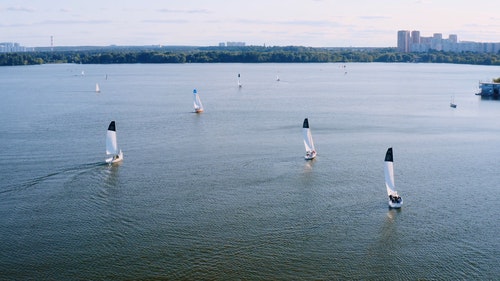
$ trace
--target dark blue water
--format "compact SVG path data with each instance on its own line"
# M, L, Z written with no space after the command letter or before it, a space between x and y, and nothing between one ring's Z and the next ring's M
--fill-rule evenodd
M0 68L0 280L255 279L491 279L500 279L499 164L500 154L500 102L477 98L477 82L499 76L500 67L429 64L374 64L282 64L87 65L49 65ZM405 201L402 210L388 210L382 162L388 147L393 147L396 188ZM125 154L122 165L104 166L106 128L115 119L119 145ZM307 116L318 153L315 161L305 161L301 125ZM206 111L200 115L192 113L192 89L197 88ZM242 89L237 88L237 73L241 74ZM449 108L452 96L459 107ZM94 92L96 82L100 85L101 93Z

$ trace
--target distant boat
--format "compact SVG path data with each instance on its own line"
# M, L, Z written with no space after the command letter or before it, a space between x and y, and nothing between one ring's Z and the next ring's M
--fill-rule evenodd
M202 104L199 96L196 89L193 90L193 94L194 112L196 113L200 113L204 111L203 106Z
M389 197L388 202L390 208L401 208L402 204L403 204L403 200L398 194L395 190L394 180L393 159L393 152L392 147L387 150L385 158L384 167L385 179L385 183L387 191Z
M454 97L453 96L451 97L450 106L452 108L456 108L457 106L454 102Z
M106 158L105 162L111 164L119 162L123 160L123 155L122 150L118 148L116 130L115 121L113 121L109 124L106 137L106 154L111 157Z
M313 141L312 135L309 127L308 118L305 118L303 122L303 139L305 147L306 152L305 159L307 160L311 160L315 158L316 156L316 152Z
M278 75L276 75L276 81L280 81L280 79Z
M239 73L238 76L237 83L239 88L243 87L242 86L240 79L241 77Z
M96 83L95 90L96 93L100 93L100 88L98 83Z

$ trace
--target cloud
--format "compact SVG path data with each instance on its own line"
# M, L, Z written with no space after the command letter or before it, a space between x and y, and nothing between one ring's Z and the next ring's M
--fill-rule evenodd
M466 27L478 28L482 28L486 29L490 27L493 27L498 28L500 25L500 24L479 24L473 23L470 23L462 25Z
M186 23L190 22L187 20L183 20L177 19L175 20L144 20L141 22L146 23L172 23L177 24L182 23Z
M22 23L18 23L16 24L0 24L0 27L30 27L34 25L30 24Z
M13 7L7 7L5 10L12 12L35 12L35 9L30 7L26 7L17 6Z
M328 26L337 25L339 24L334 22L328 21L324 21L304 20L297 20L295 21L291 21L277 22L277 24L291 25L310 26Z
M329 21L325 21L303 20L298 20L278 21L256 20L241 19L233 21L236 23L246 24L267 25L284 25L305 26L326 26L330 27L335 26L339 26L341 25L337 22ZM217 21L211 21L214 22L219 22ZM226 22L228 21L223 21Z
M159 9L158 12L165 13L169 13L188 14L210 14L211 12L209 10L203 9L183 10L179 10L163 9Z
M384 20L391 19L391 17L383 16L360 16L359 19L364 20Z
M112 23L112 21L106 20L90 20L86 21L82 20L49 20L41 22L38 24L44 24L51 25L49 24L58 25L64 25L83 24L107 24Z

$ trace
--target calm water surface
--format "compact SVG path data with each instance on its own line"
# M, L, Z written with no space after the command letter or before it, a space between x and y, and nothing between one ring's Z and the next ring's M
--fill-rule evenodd
M412 279L500 279L499 163L500 155L500 102L476 97L477 81L500 76L500 67L433 64L373 64L240 64L126 65L49 65L0 68L0 279L13 280L264 279ZM388 146L394 148L396 187L406 202L401 210L388 210L382 164ZM106 129L111 120L116 120L118 141L125 155L122 165L104 166ZM305 162L301 128L303 118L308 117L318 154L314 161ZM192 113L192 88L197 88L206 110L201 114ZM453 109L448 106L452 96L459 107ZM237 88L237 73L241 74L242 89ZM93 91L98 82L102 93Z

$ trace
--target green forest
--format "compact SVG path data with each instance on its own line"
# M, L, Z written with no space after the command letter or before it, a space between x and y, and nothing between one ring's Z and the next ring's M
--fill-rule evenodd
M407 62L430 63L442 63L488 65L500 65L500 54L465 52L461 53L434 51L422 53L398 53L395 48L320 48L291 46L287 47L271 47L249 46L247 47L160 47L155 48L125 47L86 48L54 49L55 50L44 49L40 51L28 52L0 53L0 66L29 65L63 63L92 64L171 63L337 63L360 62L375 62L396 63Z

